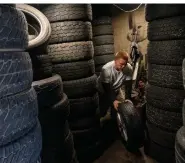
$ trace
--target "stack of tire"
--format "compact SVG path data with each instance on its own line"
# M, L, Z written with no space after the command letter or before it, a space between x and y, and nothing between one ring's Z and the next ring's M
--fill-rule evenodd
M28 45L28 31L26 19L23 13L15 8L15 5L5 5L1 4L0 7L0 49L1 47L0 58L1 65L0 74L0 108L1 112L0 117L0 121L1 125L0 130L0 153L1 157L0 161L1 163L5 162L9 163L11 162L22 163L22 162L26 163L35 162L40 163L40 155L42 143L41 131L40 124L38 120L38 109L37 98L36 93L31 85L33 76L32 75L32 69L31 60L28 53L24 51Z
M45 15L35 8L29 5L21 4L16 7L20 9L25 13L29 25L36 28L38 33L33 39L29 40L29 44L27 50L29 51L32 61L32 65L34 69L34 73L33 74L34 78L34 82L32 84L37 93L39 110L39 119L41 124L43 141L42 146L42 163L56 163L60 162L69 163L78 163L75 152L74 147L73 137L68 125L69 107L69 102L67 97L63 90L63 85L62 80L60 76L55 74L52 75L52 67L51 60L49 56L46 52L46 48L51 34L51 27L49 22Z
M183 87L182 68L182 62L185 56L185 9L185 5L170 5L164 4L156 5L150 4L146 6L146 19L149 23L148 24L148 40L150 41L148 45L148 84L146 89L147 111L146 109L148 131L150 139L150 144L149 155L151 156L159 162L165 163L174 162L175 158L174 156L175 152L174 148L175 144L175 138L177 130L182 126L182 111L183 101L185 97L185 92Z
M183 122L183 126L179 129L176 135L175 146L175 155L176 163L183 163L185 159L185 153L184 155L185 151L185 99L184 99L182 111ZM183 59L182 70L183 82L184 88L185 90L185 59ZM185 6L184 7L185 9Z
M32 61L33 75L33 80L35 81L50 77L52 76L52 65L51 60L49 56L46 52L46 48L51 34L51 27L49 22L45 15L35 8L29 5L23 4L17 4L16 7L22 11L25 15L28 23L29 41L28 47L27 50L29 53Z
M94 51L95 71L98 76L101 71L102 66L108 62L113 60L114 58L114 42L112 25L112 21L111 17L107 16L100 16L93 19L93 37Z
M64 89L69 99L70 103L70 116L69 118L70 128L73 134L76 152L77 152L78 160L81 162L90 162L91 158L94 159L94 155L98 153L99 145L99 129L100 131L99 117L96 112L98 108L98 95L96 89L96 81L97 77L95 74L95 67L93 58L94 54L94 50L92 40L92 27L91 23L92 17L92 12L91 5L87 4L58 4L56 5L48 5L43 7L42 11L50 21L52 30L51 38L48 45L47 50L52 59L53 69L53 73L57 73L61 76L63 81Z

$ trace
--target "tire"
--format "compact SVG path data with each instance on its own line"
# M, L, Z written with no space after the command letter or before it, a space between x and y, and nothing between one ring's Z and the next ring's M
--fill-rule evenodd
M147 4L145 10L145 17L146 21L150 22L154 20L161 19L165 18L178 16L183 15L185 15L185 6L180 4Z
M100 120L98 116L99 115L94 114L94 115L89 116L91 117L86 117L76 120L70 119L69 121L70 129L73 130L82 130L90 128L96 127L100 125Z
M1 63L0 74L0 98L14 94L21 92L30 88L33 79L32 68L31 60L28 53L24 52L0 52L0 59Z
M112 35L113 33L112 25L101 25L97 26L94 26L93 29L93 36L108 35Z
M165 41L153 41L149 42L147 50L148 58L148 62L152 64L169 65L180 66L182 65L182 61L185 57L185 46L184 48L185 41L183 40L169 40Z
M176 163L183 163L185 159L184 153L185 149L185 141L184 143L185 137L184 138L185 133L185 129L183 125L178 131L176 136L175 145L175 151Z
M114 44L114 40L113 35L103 35L99 36L93 37L93 42L95 47L96 46L103 45Z
M182 63L182 72L183 82L184 90L185 88L185 58Z
M38 103L39 108L39 112L45 111L49 108L56 104L57 103L62 99L63 91L63 86L61 77L58 75L53 75L52 77L37 81L34 81L32 84L37 93Z
M41 128L40 127L39 122L30 132L19 139L4 146L0 148L1 153L0 154L5 160L6 157L6 162L10 162L12 161L18 163L23 163L21 162L27 163L34 162L36 163L39 159L42 146ZM4 160L0 161L3 162L3 161Z
M149 156L156 160L157 162L162 163L175 163L175 154L174 149L171 149L163 147L160 145L156 144L156 143L151 141L150 143L150 147L148 152L147 150Z
M111 17L106 16L102 16L94 19L92 24L94 25L92 26L105 25L111 25L112 24L112 20Z
M78 79L78 80L65 81L63 82L64 86L64 91L67 95L69 99L80 98L91 96L94 94L95 94L96 90L96 84L97 76L95 75L92 76L87 78ZM75 92L74 90L75 88Z
M36 48L37 48L36 50L40 52L45 52L46 47L49 39L51 35L51 27L49 22L45 15L37 9L29 5L23 4L17 4L16 7L18 9L25 13L25 15L26 15L30 16L36 20L39 25L40 31L39 35L34 39L29 41L28 47L28 51L30 49L32 50Z
M101 65L96 65L95 70L97 72L101 72L102 68L105 64Z
M49 113L48 111L47 114L40 114L39 118L41 123L42 129L43 147L42 157L44 163L45 162L53 161L51 160L53 156L51 155L55 155L55 153L60 151L63 150L64 146L64 142L70 131L69 127L68 120L64 120L59 117L55 111L55 115L57 115L56 121L53 113L51 117L49 117ZM46 118L52 119L53 120L49 122ZM47 158L47 153L51 153L50 154ZM53 112L51 111L50 111L51 114ZM61 113L60 114L61 116Z
M182 112L183 124L185 127L185 99L183 102ZM182 126L182 125L181 124L181 126Z
M153 21L148 25L148 40L151 41L171 40L175 40L184 39L185 37L185 16L180 16L176 17L169 18Z
M95 69L94 60L90 59L92 60L84 61L73 62L58 64L54 64L53 67L53 72L58 74L62 77L63 81L72 80L83 78L89 77L90 76L94 74L95 73Z
M153 124L152 124L147 121L147 126L149 134L150 139L154 142L164 147L168 148L173 149L175 144L175 136L177 131L173 132L172 132L165 130L159 128Z
M77 151L78 153L78 149L81 148L87 147L93 145L98 139L99 141L100 133L100 128L88 128L90 129L76 130L72 130L72 132L74 140L75 148Z
M156 108L151 105L148 104L147 106L146 113L147 119L149 122L162 129L174 132L178 130L182 125L182 113L178 113L174 112L166 111L159 108Z
M74 21L69 21L65 22L61 22L53 23L51 25L52 32L51 37L49 41L50 44L55 44L67 42L84 41L88 41L92 40L92 27L90 22Z
M114 45L113 45L109 44L111 45L105 45L95 46L94 49L94 55L97 56L103 55L114 54Z
M95 114L98 107L99 101L98 95L97 93L93 95L93 96L81 98L73 99L68 100L70 101L70 119L76 120L77 119L81 119L83 117L88 117Z
M5 97L0 99L0 101L2 108L3 108L2 113L0 116L1 122L0 120L1 125L0 132L0 147L13 141L19 138L24 135L35 126L37 122L38 110L37 101L37 97L35 92L33 88L30 89L24 92L10 96Z
M160 87L155 86L148 84L147 83L146 90L146 99L148 104L153 106L154 107L159 108L166 111L170 111L178 113L182 113L182 109L183 101L185 97L185 93L184 90L172 89Z
M182 70L182 66L172 66L164 65L148 64L148 82L153 85L161 87L177 89L182 89L183 91L183 87Z
M30 55L32 61L33 73L33 80L35 81L40 80L51 77L52 75L52 67L51 58L47 55Z
M42 11L46 16L49 20L51 22L57 22L66 21L77 20L92 21L92 9L90 4L50 4L42 9Z
M129 149L137 149L143 145L145 136L144 135L144 126L143 126L141 118L139 114L134 106L131 101L127 101L129 102L126 102L119 104L118 108L117 119L117 123L121 136L122 140L125 145L126 148ZM123 130L123 124L125 127L125 129ZM124 135L124 131L125 130L126 131Z
M27 50L28 44L28 30L27 23L26 19L24 15L21 11L17 10L14 8L7 5L1 5L0 7L1 13L0 20L1 18L0 33L0 45L1 51L25 51L26 48Z
M114 60L114 54L112 54L108 55L96 56L94 57L95 65L100 65L105 64L113 60Z
M48 45L47 50L48 56L49 54L53 63L59 63L75 61L85 60L92 59L94 55L94 49L92 41L89 41L85 42L74 42L59 44Z

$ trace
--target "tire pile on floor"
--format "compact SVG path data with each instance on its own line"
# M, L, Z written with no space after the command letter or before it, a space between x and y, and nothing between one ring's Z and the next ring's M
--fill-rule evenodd
M70 102L70 114L69 119L70 127L72 131L74 138L75 147L77 154L79 162L91 162L91 159L94 159L95 155L98 153L100 141L99 142L100 134L99 136L100 130L99 117L97 113L98 105L98 95L96 89L96 81L97 77L95 74L95 67L93 58L94 54L94 50L92 40L92 27L91 23L92 19L92 12L91 5L71 4L59 4L55 5L47 5L43 7L42 11L47 17L51 24L52 32L47 49L48 54L52 57L53 73L59 74L62 78L63 82L64 90L68 97Z
M114 58L114 42L112 25L112 21L111 17L107 16L98 16L100 17L96 17L93 21L93 38L94 48L95 54L94 52L95 58L94 56L95 64L95 71L98 76L100 72L103 65L110 61L112 61Z
M146 19L149 23L148 24L148 40L150 41L148 47L148 84L146 90L147 108L146 112L147 116L147 125L150 138L150 148L149 152L150 156L157 160L158 162L171 163L175 161L175 157L174 156L175 152L174 148L175 144L175 136L177 131L182 125L182 111L183 101L185 97L185 92L183 87L182 68L182 62L185 57L185 9L185 5L163 5L146 5ZM177 136L180 140L183 137L179 135L185 131L182 129L178 132Z
M69 128L68 119L69 114L70 110L68 98L66 94L64 93L62 80L60 76L56 74L52 74L52 66L51 61L49 55L45 53L46 51L47 44L51 34L51 27L49 22L47 18L40 11L33 7L29 5L17 5L18 8L22 10L25 14L28 21L32 20L31 24L33 27L38 26L38 34L35 38L30 40L27 50L29 51L32 59L32 65L34 69L33 75L35 80L32 84L37 93L38 104L39 108L39 119L41 124L43 141L42 146L42 154L41 152L42 163L56 163L60 162L69 163L78 163L75 152L74 147L73 137L71 132ZM33 18L36 18L36 24L33 23ZM29 15L34 16L30 19Z
M0 163L8 163L13 162L20 163L24 162L25 163L35 162L40 163L40 156L42 141L40 124L38 120L38 111L37 96L35 91L31 85L33 77L32 74L32 69L31 60L28 53L24 51L28 45L28 32L27 23L24 14L20 11L15 8L15 5L2 5L1 3L0 8L0 46L1 50L0 59L1 64L0 75L0 113L0 125L1 123L0 132L0 154L1 156Z

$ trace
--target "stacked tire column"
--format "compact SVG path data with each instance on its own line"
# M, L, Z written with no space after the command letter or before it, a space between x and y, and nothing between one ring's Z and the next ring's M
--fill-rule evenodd
M107 16L102 16L94 18L93 23L93 41L94 45L95 53L94 52L95 68L96 73L98 76L101 71L102 66L108 62L113 60L114 58L114 42L112 25L112 21L111 17Z
M40 156L42 140L41 135L41 131L40 124L38 120L38 111L37 98L36 94L34 90L31 86L33 75L31 61L29 55L25 50L28 46L28 32L27 23L24 14L20 11L16 9L14 5L2 5L1 3L0 8L1 13L0 16L0 50L1 48L0 57L1 66L0 73L0 108L1 112L0 117L0 153L1 157L0 161L1 163L6 162L8 163L13 162L19 163L23 162L25 163L36 162L40 163Z
M28 46L27 50L29 51L32 63L33 70L33 77L34 81L32 85L37 93L39 110L39 119L41 124L43 141L42 146L42 154L41 152L42 163L56 163L60 162L67 163L77 163L76 153L75 153L72 133L70 132L68 123L69 109L69 103L68 99L66 95L63 91L63 85L62 80L60 76L55 74L52 75L52 65L50 57L46 53L46 46L48 42L49 38L51 34L51 27L49 22L47 18L39 11L35 8L31 6L22 4L16 6L24 12L28 21L30 21L30 14L32 17L31 22L33 27L36 26L38 30L38 35L36 35L34 39L30 40Z
M175 143L175 157L176 163L184 163L185 161L185 154L184 156L185 150L185 98L184 100L182 110L183 126L177 131ZM182 74L183 80L184 90L185 88L185 58L183 59L182 68Z
M146 19L149 23L148 24L148 37L149 41L148 48L148 84L146 89L147 107L146 113L147 117L147 124L150 140L150 144L149 155L151 156L159 162L164 163L174 162L175 158L174 157L175 152L174 148L175 144L175 136L177 131L182 125L182 111L183 101L185 96L185 92L183 87L182 70L182 62L185 55L185 11L184 13L185 5L146 5Z
M57 73L61 76L63 81L64 89L69 99L70 103L70 115L69 119L70 127L72 131L74 138L75 148L80 162L91 162L91 159L94 159L99 149L99 132L100 128L99 121L99 117L96 112L98 107L98 96L96 90L96 81L97 77L95 74L95 67L93 58L94 54L94 50L92 40L92 27L91 23L92 17L92 12L91 5L71 4L60 4L58 5L49 5L43 8L42 12L47 16L51 24L52 32L50 41L47 50L52 59L53 69L53 73Z

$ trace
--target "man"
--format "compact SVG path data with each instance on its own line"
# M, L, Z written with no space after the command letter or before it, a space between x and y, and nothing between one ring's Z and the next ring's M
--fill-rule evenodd
M100 95L100 111L102 115L104 115L109 107L113 105L113 106L117 111L118 105L119 103L124 101L126 97L127 99L130 98L132 82L132 67L128 62L128 53L124 51L119 51L121 52L116 53L114 60L109 62L102 67L102 70L99 77L98 78L98 87ZM128 91L125 90L130 90Z
M128 53L124 51L119 51L121 52L116 53L114 60L109 62L102 67L102 70L99 77L98 78L98 87L100 95L100 112L101 116L104 116L109 108L113 106L115 110L117 110L119 103L131 98L132 82L132 76L133 70L132 66L128 63ZM147 158L144 152L144 147L142 147L139 149L144 159L144 163L147 159Z

